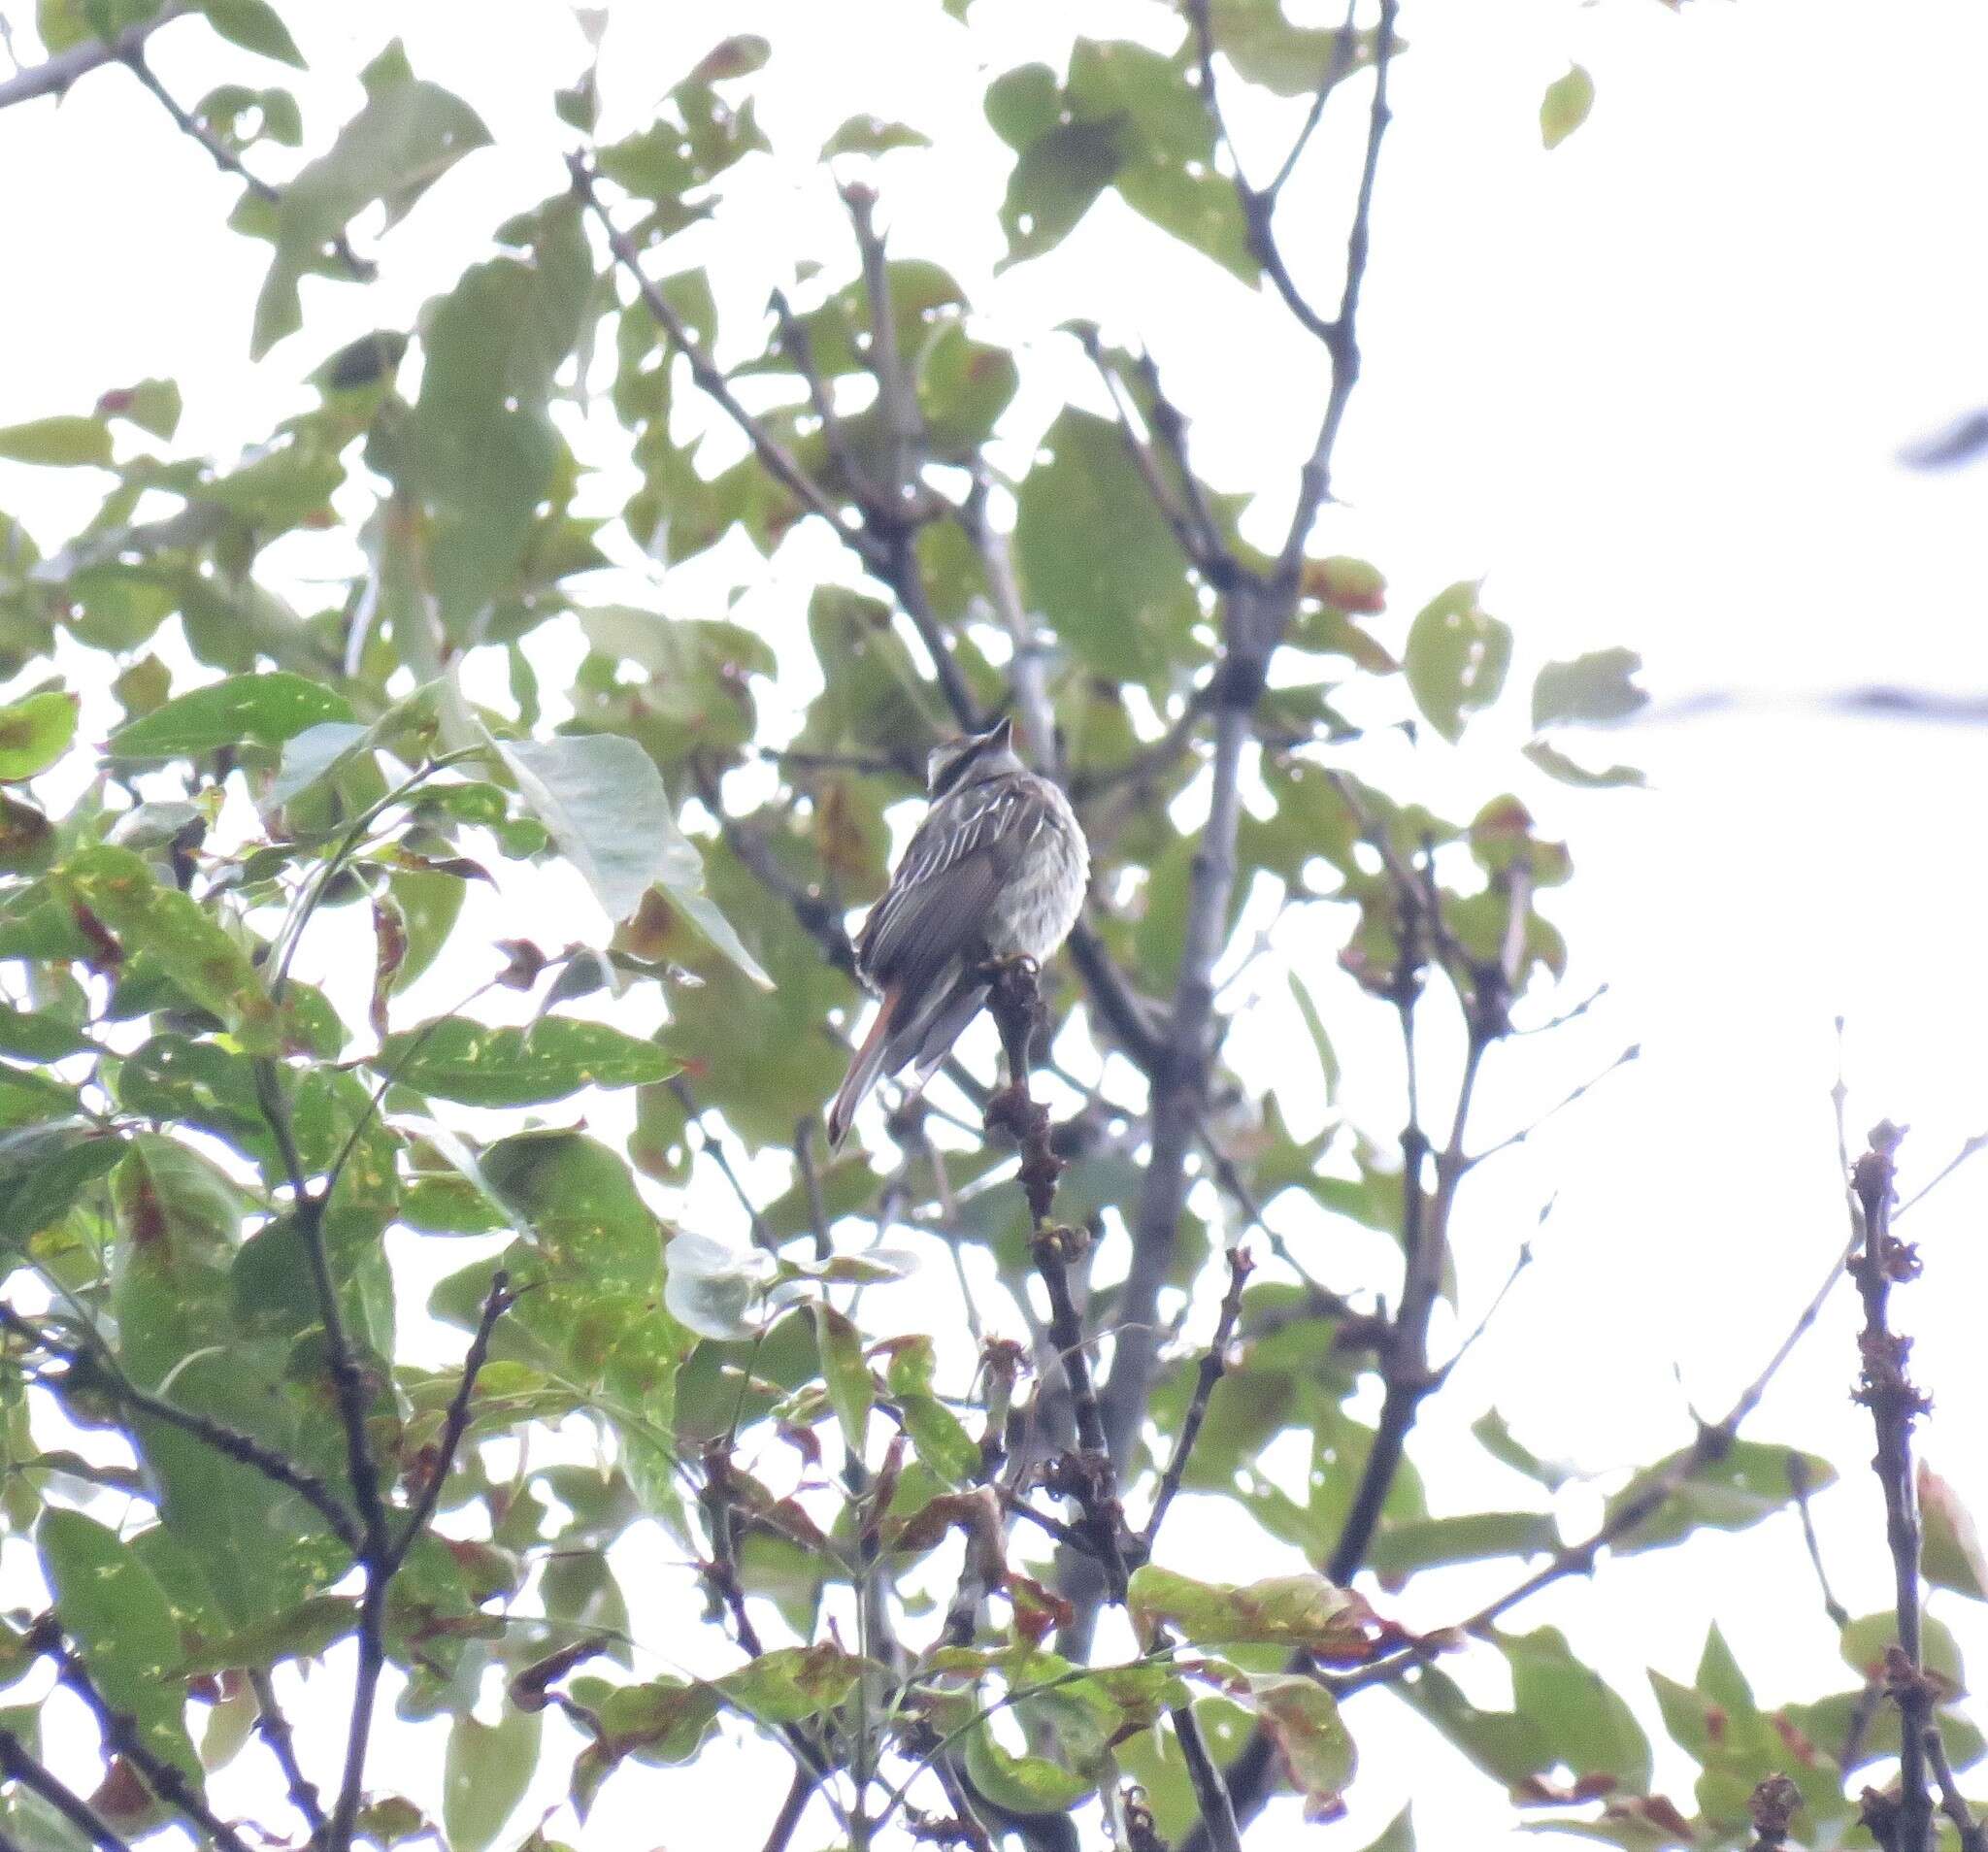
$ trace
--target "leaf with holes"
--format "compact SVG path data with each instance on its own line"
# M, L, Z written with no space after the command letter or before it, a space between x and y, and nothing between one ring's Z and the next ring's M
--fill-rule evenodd
M1482 581L1460 581L1441 593L1413 619L1406 645L1404 666L1409 689L1424 716L1451 744L1459 740L1469 714L1494 703L1502 690L1510 660L1512 641L1510 628L1482 610L1478 597Z

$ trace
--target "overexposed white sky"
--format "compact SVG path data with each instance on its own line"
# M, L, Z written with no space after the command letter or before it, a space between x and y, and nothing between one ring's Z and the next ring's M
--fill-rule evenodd
M1988 471L1906 472L1898 447L1988 399L1980 183L1988 168L1988 12L1933 0L1872 13L1834 0L1597 1L1407 0L1362 327L1366 363L1315 546L1375 558L1394 587L1386 636L1441 585L1483 575L1485 605L1518 630L1518 669L1619 642L1642 651L1661 711L1706 689L1751 697L1729 714L1657 721L1593 742L1587 756L1646 765L1651 791L1585 796L1522 782L1535 812L1573 843L1577 879L1548 904L1573 944L1572 995L1607 980L1610 998L1557 1042L1499 1049L1481 1127L1503 1133L1637 1041L1643 1058L1473 1183L1457 1221L1466 1325L1557 1192L1537 1263L1418 1438L1426 1461L1492 1396L1536 1451L1598 1468L1634 1466L1686 1438L1686 1404L1717 1416L1773 1348L1843 1234L1829 1110L1835 1015L1847 1015L1852 1135L1882 1114L1911 1123L1906 1174L1928 1174L1987 1119L1977 733L1819 714L1813 694L1868 681L1969 693L1980 686ZM7 250L0 424L89 407L103 388L165 374L186 392L182 447L229 455L304 399L300 378L351 333L404 322L478 254L500 217L564 183L547 95L585 55L565 9L526 0L319 3L287 9L313 69L298 84L314 148L356 106L355 70L397 32L416 68L470 99L497 135L380 245L381 279L367 291L307 281L307 331L251 365L247 333L265 249L224 230L235 191L118 70L94 73L65 101L0 113ZM893 155L877 172L897 248L947 261L999 334L1040 353L1049 391L1088 391L1054 323L1078 311L1155 351L1210 476L1231 487L1285 480L1315 421L1317 355L1226 277L1160 266L1161 239L1110 200L1061 251L995 278L1003 154L977 114L984 75L1087 36L1166 34L1166 12L1143 0L977 0L964 33L926 0L745 0L648 8L622 0L605 42L606 135L627 131L715 36L758 28L776 44L759 109L780 157L740 170L738 206L695 251L719 265L736 359L794 251L833 248L837 211L810 153L850 113L904 118L965 149L957 165ZM1811 1696L1835 1655L1792 1518L1564 1585L1519 1618L1564 1625L1654 1722L1639 1668L1688 1675L1714 1614L1767 1697ZM1985 1165L1913 1213L1929 1277L1897 1302L1936 1408L1924 1448L1975 1509L1988 1511L1988 1377L1978 1364ZM1500 1843L1506 1803L1471 1775L1431 1791L1417 1736L1376 1696L1353 1719L1368 1756L1348 1824L1304 1842L1358 1848L1412 1790L1425 1844ZM1846 1302L1784 1374L1751 1430L1859 1467L1867 1456ZM659 1802L772 1811L780 1780L751 1750L721 1748L692 1771L626 1771L607 1789L586 1843L647 1843ZM1334 286L1357 109L1341 105L1284 210L1301 275ZM1875 1483L1859 1472L1816 1504L1839 1592L1857 1613L1882 1605L1887 1584ZM1512 781L1523 694L1453 750L1429 741L1414 774L1466 809ZM91 509L103 482L0 464L0 504L50 545ZM290 82L186 21L159 34L155 67L188 102L225 77ZM1383 1137L1399 1120L1389 1040L1345 1024L1349 1100ZM1594 115L1560 149L1540 148L1539 94L1574 59L1595 76ZM1410 1622L1436 1624L1508 1580L1508 1564L1418 1583ZM744 610L779 636L824 548L751 581ZM600 929L565 885L505 899L539 910L549 944ZM666 612L711 613L727 587L698 571L634 589ZM1273 168L1289 117L1238 124L1255 174ZM1941 1598L1966 1645L1988 1650L1982 1618ZM637 1634L669 1613L638 1583ZM1522 1497L1487 1468L1482 1496Z

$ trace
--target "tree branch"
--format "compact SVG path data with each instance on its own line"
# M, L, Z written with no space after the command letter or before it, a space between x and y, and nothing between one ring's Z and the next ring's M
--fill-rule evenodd
M103 1852L131 1852L126 1841L116 1834L93 1807L46 1769L10 1730L0 1729L0 1773L35 1793Z
M299 1496L315 1509L338 1539L356 1555L361 1545L361 1532L353 1516L321 1480L251 1437L215 1419L182 1407L132 1383L109 1353L95 1342L75 1343L29 1320L0 1302L0 1327L58 1358L95 1386L100 1385L137 1413L175 1428ZM59 1393L64 1382L40 1377L46 1385Z
M1920 1565L1921 1541L1911 1449L1912 1425L1931 1406L1905 1373L1911 1339L1893 1331L1888 1318L1891 1287L1918 1276L1917 1250L1893 1239L1889 1229L1895 1199L1895 1153L1904 1132L1886 1121L1872 1130L1868 1148L1851 1170L1851 1183L1861 1210L1863 1241L1850 1266L1867 1316L1859 1340L1861 1374L1855 1399L1872 1412L1877 1446L1873 1467L1883 1492L1894 1574L1898 1638L1895 1650L1887 1654L1886 1685L1900 1711L1901 1742L1899 1813L1889 1852L1931 1852L1934 1805L1927 1779L1925 1739L1933 1725L1934 1694L1923 1670Z
M156 1796L200 1830L222 1852L249 1852L245 1839L211 1810L199 1789L177 1766L155 1752L146 1740L135 1719L113 1708L94 1683L82 1660L58 1636L53 1647L60 1681L80 1697L95 1717L106 1749L127 1761Z
M42 96L61 96L78 78L105 64L124 60L141 48L155 31L190 10L179 0L171 0L155 17L132 24L109 41L92 38L73 46L36 65L0 82L0 110Z
M1230 584L1224 594L1224 658L1214 686L1217 706L1209 812L1192 867L1183 949L1164 1051L1152 1072L1152 1141L1149 1161L1133 1223L1133 1258L1119 1300L1121 1328L1104 1399L1113 1457L1121 1468L1128 1461L1145 1406L1155 1349L1154 1318L1159 1293L1169 1273L1187 1192L1187 1165L1208 1082L1213 967L1222 947L1234 880L1242 755L1270 660L1296 610L1303 546L1318 509L1329 492L1331 456L1359 367L1356 321L1369 247L1369 220L1380 142L1388 117L1385 96L1396 0L1381 0L1375 97L1348 243L1346 278L1339 316L1322 334L1330 363L1329 392L1317 438L1300 478L1298 499L1276 578L1268 586L1249 579ZM1206 55L1212 44L1207 0L1190 0L1190 13L1203 53L1204 95L1215 113L1213 77ZM1238 176L1239 198L1255 197Z

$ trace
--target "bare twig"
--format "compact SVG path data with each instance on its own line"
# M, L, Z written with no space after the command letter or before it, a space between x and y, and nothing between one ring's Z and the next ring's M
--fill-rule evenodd
M1215 1333L1201 1362L1194 1392L1142 1538L1148 1553L1171 1504L1178 1492L1194 1445L1204 1421L1215 1387L1224 1372L1227 1351L1241 1314L1242 1291L1254 1264L1240 1246L1229 1252L1230 1282L1219 1310Z
M1621 1068L1639 1059L1640 1054L1640 1044L1633 1044L1626 1048L1600 1074L1575 1087L1532 1122L1469 1157L1466 1161L1468 1167L1474 1168L1491 1157L1526 1141L1561 1113L1591 1092Z
M251 1669L247 1675L257 1705L256 1731L270 1748L283 1773L290 1798L313 1835L323 1833L325 1820L317 1788L307 1778L297 1758L293 1733L276 1696L273 1679L266 1669Z
M389 1571L403 1562L435 1512L470 1423L473 1399L479 1376L486 1360L497 1323L515 1300L507 1273L500 1268L492 1276L436 1447L436 1459L423 1489L409 1511L389 1559Z
M108 41L90 37L0 83L0 110L41 96L61 96L78 78L105 64L122 60L140 49L156 30L189 11L188 6L174 0L153 17L134 23Z
M1169 1710L1202 1818L1202 1829L1214 1852L1241 1852L1240 1831L1230 1790L1209 1752L1190 1705L1180 1704Z
M1351 73L1359 43L1354 24L1356 0L1349 0L1344 20L1335 35L1332 50L1305 119L1277 172L1263 193L1273 205L1295 170L1319 124L1332 90Z
M1960 1789L1937 1723L1929 1721L1923 1734L1924 1755L1940 1796L1940 1806L1955 1829L1959 1838L1960 1852L1988 1852L1988 1833Z
M687 1129L696 1132L698 1151L710 1156L746 1215L754 1245L771 1252L778 1248L779 1241L732 1164L721 1140L702 1124L702 1110L687 1081L679 1074L666 1083L684 1110Z
M1895 1586L1897 1647L1887 1658L1886 1685L1901 1713L1900 1809L1892 1852L1924 1852L1932 1846L1933 1802L1927 1783L1924 1737L1933 1726L1934 1692L1923 1669L1920 1560L1921 1539L1911 1450L1912 1425L1931 1406L1905 1373L1911 1340L1891 1329L1888 1301L1893 1285L1915 1278L1920 1268L1915 1250L1896 1240L1889 1229L1895 1199L1895 1153L1904 1132L1886 1121L1872 1130L1868 1148L1852 1168L1851 1180L1861 1213L1863 1240L1850 1268L1867 1314L1859 1341L1861 1371L1856 1399L1872 1412L1878 1446L1873 1464L1883 1493Z
M384 1669L386 1601L395 1566L388 1515L367 1430L370 1393L345 1323L324 1229L325 1197L309 1190L277 1062L263 1057L254 1063L256 1094L291 1185L295 1224L315 1292L345 1439L348 1467L361 1527L360 1564L364 1577L357 1621L358 1650L342 1779L324 1839L327 1852L348 1852L357 1818L379 1683Z
M1561 1547L1539 1570L1470 1616L1434 1636L1440 1639L1481 1635L1507 1613L1569 1574L1592 1572L1604 1550L1649 1520L1696 1474L1727 1456L1739 1433L1843 1277L1847 1253L1833 1255L1826 1274L1760 1372L1747 1384L1720 1422L1699 1424L1692 1444L1668 1463L1627 1487L1604 1521L1581 1541ZM1341 1695L1394 1679L1429 1656L1423 1647L1409 1646L1330 1682Z
M1068 1388L1079 1448L1044 1470L1044 1484L1076 1503L1083 1514L1078 1529L1105 1571L1110 1599L1123 1602L1127 1579L1123 1518L1103 1411L1089 1367L1084 1331L1070 1283L1069 1263L1088 1245L1083 1231L1051 1224L1056 1183L1064 1163L1051 1147L1048 1112L1029 1094L1030 1053L1043 1012L1034 971L1025 961L1010 961L993 968L987 1005L1001 1033L1009 1082L987 1107L987 1126L1011 1136L1023 1150L1019 1179L1027 1197L1034 1228L1030 1254L1050 1305L1047 1337Z
M1808 1471L1805 1456L1792 1448L1787 1455L1788 1477L1795 1497L1806 1546L1816 1577L1826 1614L1839 1631L1850 1626L1850 1614L1834 1594L1826 1571L1810 1506L1810 1488Z
M1988 1131L1968 1138L1953 1158L1928 1181L1898 1207L1893 1217L1901 1216L1923 1200L1971 1159L1988 1147Z

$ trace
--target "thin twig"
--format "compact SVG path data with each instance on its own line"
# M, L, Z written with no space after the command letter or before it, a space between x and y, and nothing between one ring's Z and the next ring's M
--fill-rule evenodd
M1169 1710L1209 1841L1214 1852L1241 1852L1240 1831L1230 1790L1208 1749L1190 1706L1182 1703Z
M0 1302L0 1327L60 1359L93 1386L106 1389L135 1412L175 1428L299 1496L315 1509L338 1539L356 1555L362 1537L355 1519L323 1481L250 1436L208 1416L183 1408L133 1383L92 1333L84 1343L75 1343L29 1320ZM59 1395L67 1380L43 1376L37 1378Z
M844 422L835 410L830 386L815 362L812 341L804 324L794 314L783 291L776 289L770 298L781 345L805 382L811 405L820 424L829 458L859 507L868 512L881 507L881 500L850 448Z
M747 1216L752 1240L756 1246L771 1252L778 1247L779 1241L731 1162L720 1139L702 1124L702 1111L689 1085L680 1075L673 1077L666 1083L684 1110L687 1128L697 1134L699 1150L711 1157Z
M1161 1483L1142 1539L1148 1553L1171 1505L1179 1490L1191 1453L1207 1414L1213 1392L1224 1372L1228 1347L1241 1315L1242 1292L1253 1264L1245 1251L1238 1246L1229 1251L1230 1281L1220 1306L1215 1333L1199 1368L1196 1386Z
M172 96L145 58L142 38L118 53L118 57L164 109L181 131L204 149L222 172L241 180L254 197L274 206L282 201L282 189L248 170L239 153L209 126L187 111ZM377 275L377 265L359 256L342 230L327 240L327 248L354 281L369 281Z
M435 1462L422 1491L409 1511L388 1561L388 1573L403 1562L435 1512L471 1420L472 1405L478 1378L487 1358L497 1323L515 1300L506 1272L500 1269L493 1274L437 1445Z
M248 1677L257 1707L256 1732L268 1745L283 1774L291 1801L314 1836L322 1833L326 1823L317 1787L307 1778L297 1758L293 1733L277 1698L271 1673L265 1669L250 1669Z
M596 187L585 156L575 151L566 158L574 193L590 210L601 226L614 261L628 274L649 313L688 363L697 385L724 411L749 443L765 470L803 506L822 517L850 547L873 566L878 563L877 545L859 528L849 526L834 500L806 472L767 426L742 404L720 369L661 290L643 271L635 245L613 221Z
M1206 577L1214 577L1213 567L1221 552L1197 526L1162 477L1157 459L1143 434L1135 425L1135 409L1121 380L1106 356L1097 330L1087 324L1078 330L1078 339L1103 382L1113 411L1121 444L1187 562Z
M1826 1614L1839 1631L1850 1626L1849 1612L1835 1596L1828 1578L1810 1506L1810 1484L1806 1457L1791 1448L1786 1457L1788 1477L1796 1502L1805 1542L1817 1581Z
M55 1656L60 1681L79 1696L96 1719L106 1749L125 1760L162 1802L178 1811L224 1852L249 1852L246 1842L237 1832L213 1812L200 1791L179 1767L152 1749L134 1718L114 1708L103 1696L83 1662L66 1643L56 1645Z
M1894 1219L1904 1214L1923 1200L1971 1159L1988 1147L1988 1131L1968 1138L1952 1159L1925 1184L1900 1205L1894 1212Z
M342 1778L324 1841L327 1852L348 1852L355 1829L380 1679L385 1667L385 1604L394 1570L393 1543L377 1463L368 1438L369 1390L346 1327L324 1230L325 1198L309 1190L278 1063L262 1057L254 1063L256 1095L291 1184L295 1223L317 1299L327 1357L345 1436L347 1460L362 1533L360 1563L364 1578L357 1622L358 1649Z
M1591 1092L1616 1072L1639 1059L1641 1051L1640 1044L1630 1044L1601 1073L1575 1087L1532 1122L1467 1158L1467 1167L1474 1168L1494 1156L1526 1141L1561 1113Z
M1604 1550L1649 1520L1696 1474L1728 1455L1738 1435L1844 1276L1846 1252L1833 1256L1826 1274L1762 1370L1750 1380L1720 1422L1699 1424L1692 1443L1668 1464L1630 1485L1614 1503L1608 1516L1581 1541L1561 1547L1538 1571L1463 1620L1438 1632L1438 1639L1480 1636L1507 1613L1545 1588L1574 1573L1591 1573ZM1412 1645L1330 1682L1341 1695L1394 1679L1429 1657L1425 1649Z
M12 1731L0 1727L0 1773L29 1789L59 1813L102 1852L129 1852L128 1845L85 1800L76 1794L34 1758Z
M1923 1734L1924 1755L1940 1795L1940 1807L1957 1831L1961 1852L1988 1852L1988 1831L1977 1818L1959 1786L1937 1723L1929 1721Z
M1129 1571L1124 1548L1123 1518L1104 1416L1088 1361L1085 1336L1069 1278L1069 1264L1088 1243L1083 1231L1054 1225L1050 1219L1063 1160L1052 1150L1048 1113L1029 1093L1030 1053L1043 1013L1034 969L1024 961L1011 961L993 969L987 1003L1003 1041L1008 1084L987 1107L987 1127L1008 1133L1023 1149L1019 1178L1027 1198L1034 1230L1029 1252L1051 1306L1047 1335L1069 1393L1079 1449L1044 1471L1044 1484L1076 1502L1084 1516L1078 1528L1105 1568L1110 1600L1124 1601Z

